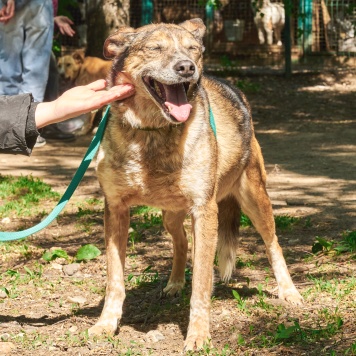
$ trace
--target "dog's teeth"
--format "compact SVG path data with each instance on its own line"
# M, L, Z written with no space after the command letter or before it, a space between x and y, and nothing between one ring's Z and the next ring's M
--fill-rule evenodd
M160 88L156 81L154 83L154 88L157 94L161 97L162 95Z

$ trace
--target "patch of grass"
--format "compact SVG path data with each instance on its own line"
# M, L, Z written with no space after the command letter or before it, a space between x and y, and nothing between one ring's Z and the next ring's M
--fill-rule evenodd
M242 297L236 290L232 290L232 294L236 302L236 304L237 308L243 311L247 311L247 307L245 298Z
M127 281L130 285L135 286L140 286L144 285L148 283L152 283L157 282L159 278L158 273L157 271L152 271L152 266L148 266L142 273L143 274L135 275L131 273L127 276Z
M129 237L130 247L133 252L135 249L135 243L141 242L141 237L145 231L155 228L163 226L163 222L161 213L159 209L149 207L145 206L135 206L137 207L132 207L130 212L131 218L130 222Z
M224 348L220 350L216 348L209 345L210 344L205 343L202 350L191 352L193 351L189 351L185 354L187 355L191 355L191 356L195 355L208 356L226 356L235 355L234 349L233 351L228 344L223 347Z
M280 341L286 343L297 343L302 342L311 343L325 339L329 338L334 335L340 331L343 325L343 320L339 316L335 316L334 319L325 326L324 327L320 326L317 328L302 328L296 320L294 323L294 325L286 327L284 324L280 324L277 326L277 330L274 336L275 341Z
M354 253L356 252L356 231L346 231L346 232L342 234L342 239L339 244L335 247L335 250L339 253L347 252Z
M248 216L242 213L241 215L240 222L240 226L245 227L253 226L253 225L251 221Z
M294 225L300 221L300 218L294 217L287 215L278 215L274 217L276 228L284 230L291 229ZM252 222L251 221L247 215L243 214L241 214L240 222L240 226L245 227L253 226Z
M315 295L316 297L320 297L320 293L324 292L329 294L333 299L340 301L346 296L354 292L356 285L356 278L352 276L350 278L342 279L337 278L331 279L327 279L323 277L318 278L311 275L307 275L307 279L313 282L314 285L306 290L304 294L307 297L311 295Z
M240 257L237 257L235 265L238 268L243 268L247 267L248 268L254 269L254 262L253 260L249 258L244 260Z
M276 227L277 228L284 230L290 229L294 226L293 225L300 221L300 218L293 217L288 215L278 215L274 217L275 221Z
M312 247L312 252L315 254L322 252L326 254L334 252L338 254L345 253L356 253L356 231L347 231L342 234L342 239L339 243L333 240L317 236L315 239L316 240Z
M32 177L31 175L27 176L14 177L9 175L6 176L0 175L0 202L2 203L0 206L0 217L5 217L15 213L19 216L30 216L38 212L33 210L34 207L39 206L41 201L48 200L57 199L61 196L59 193L52 191L52 187L40 180L42 179Z
M250 80L237 80L235 83L235 85L245 93L258 93L260 90L261 89L260 84L251 82Z

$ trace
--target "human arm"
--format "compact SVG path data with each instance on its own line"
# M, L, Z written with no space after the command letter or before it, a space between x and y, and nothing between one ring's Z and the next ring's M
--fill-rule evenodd
M6 24L14 15L15 13L15 0L7 0L6 4L0 9L0 22L2 22Z
M39 103L36 109L35 118L37 129L47 125L65 120L99 108L113 101L125 99L134 93L134 87L130 84L125 84L113 87L106 91L106 80L101 79L84 86L78 86L68 90L57 99L51 102Z
M39 134L37 129L47 125L65 120L99 108L116 100L121 100L126 98L134 93L134 88L131 84L118 85L105 92L106 84L106 80L99 80L85 86L79 86L71 89L62 94L59 98L51 102L41 103L34 103L31 94L24 94L12 96L0 96L0 153L14 153L30 155Z

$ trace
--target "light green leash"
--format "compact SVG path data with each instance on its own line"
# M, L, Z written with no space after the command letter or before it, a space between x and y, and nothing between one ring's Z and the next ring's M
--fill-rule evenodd
M5 242L23 239L41 230L50 224L61 212L69 200L79 184L98 149L104 133L110 109L110 106L108 106L95 134L81 163L67 189L58 203L49 215L37 225L25 230L14 232L0 232L0 242ZM213 113L210 107L209 110L209 122L216 138L216 127Z
M59 214L63 209L69 200L82 179L87 169L96 153L98 149L104 133L108 117L109 116L110 106L108 106L95 134L81 163L67 189L58 203L49 215L43 220L38 224L28 229L22 231L12 232L0 232L0 242L19 240L27 237L41 230L50 224Z

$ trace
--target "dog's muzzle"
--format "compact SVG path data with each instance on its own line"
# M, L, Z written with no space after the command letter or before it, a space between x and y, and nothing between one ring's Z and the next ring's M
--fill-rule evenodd
M143 81L152 96L160 105L166 114L170 115L170 117L179 122L185 122L189 117L192 106L188 103L187 94L189 87L189 82L179 83L170 85L162 83L149 76L144 76ZM195 67L193 63L194 70L186 63L191 61L180 61L175 65L174 69L180 76L187 77L187 76L191 77L195 71Z

